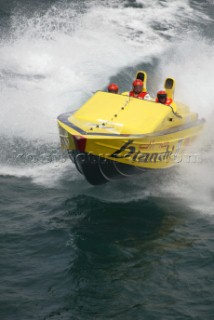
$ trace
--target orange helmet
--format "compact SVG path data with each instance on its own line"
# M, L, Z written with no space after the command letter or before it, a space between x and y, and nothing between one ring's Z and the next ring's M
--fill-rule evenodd
M139 86L143 86L143 81L139 79L135 79L132 84L134 86L132 87Z
M109 85L108 88L108 92L114 93L118 93L119 87L115 84L113 83Z
M165 103L167 99L167 95L166 91L162 90L160 91L158 91L157 94L157 101L162 101L160 102L164 101L164 103Z

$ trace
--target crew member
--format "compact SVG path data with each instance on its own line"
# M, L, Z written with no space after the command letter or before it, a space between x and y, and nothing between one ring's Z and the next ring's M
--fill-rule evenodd
M143 92L143 84L142 80L138 79L137 79L135 80L134 80L132 84L133 86L133 87L132 91L129 92L129 96L132 97L138 98L141 99L150 100L150 94L149 96L148 92Z
M173 100L171 98L167 98L167 94L166 91L162 90L157 92L156 102L167 105L170 105L171 104Z
M108 88L108 92L111 93L117 94L119 89L118 85L113 83L112 83L110 84L109 84Z

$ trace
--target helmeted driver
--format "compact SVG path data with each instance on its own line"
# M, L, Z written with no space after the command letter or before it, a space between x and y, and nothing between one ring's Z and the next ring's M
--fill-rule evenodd
M167 95L166 91L162 90L157 92L156 102L158 102L162 104L169 105L172 103L172 99L168 98L167 99Z
M134 97L140 99L150 100L150 94L149 96L148 92L143 92L143 81L139 79L135 79L132 84L133 88L132 91L129 92L129 96L132 97Z
M118 85L114 83L110 83L112 84L109 84L108 88L108 92L112 93L117 94L119 89Z

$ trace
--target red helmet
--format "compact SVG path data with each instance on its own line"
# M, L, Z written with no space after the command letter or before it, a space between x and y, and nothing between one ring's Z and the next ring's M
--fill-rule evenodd
M167 99L167 95L166 91L162 90L160 91L158 91L157 94L157 100L160 101L164 100L165 102Z
M132 87L139 86L143 86L143 81L139 79L135 79L132 84L134 86Z
M110 92L117 93L119 89L119 87L115 84L113 83L108 86L108 91Z

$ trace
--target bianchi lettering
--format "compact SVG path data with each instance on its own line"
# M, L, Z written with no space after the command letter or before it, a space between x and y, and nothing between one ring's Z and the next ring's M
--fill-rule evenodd
M132 161L147 163L148 162L158 162L165 161L169 160L172 155L173 155L175 147L173 146L171 150L169 150L169 145L166 146L166 150L164 152L158 153L144 153L140 151L136 151L136 147L132 145L133 141L134 140L129 140L128 142L124 144L121 148L112 154L111 153L110 157L115 158L124 158L122 159L126 158Z

